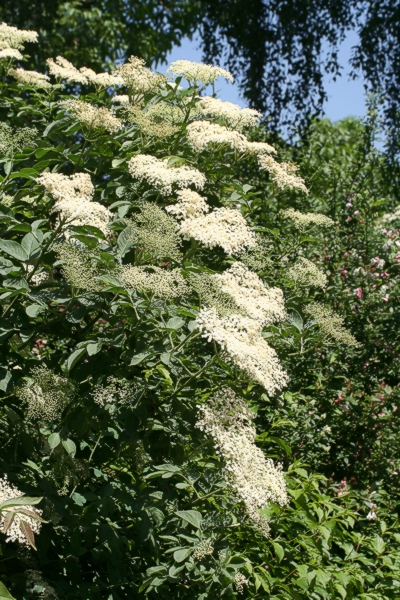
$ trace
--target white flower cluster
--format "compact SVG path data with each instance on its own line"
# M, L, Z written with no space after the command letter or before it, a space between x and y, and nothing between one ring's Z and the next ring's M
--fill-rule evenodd
M8 47L22 49L24 48L24 44L28 42L33 43L37 43L38 39L38 33L34 31L26 30L19 30L18 28L7 25L4 21L0 25L0 44L5 48L4 44L8 44Z
M202 82L205 86L215 82L220 76L233 83L234 81L233 77L230 72L218 66L206 65L208 64L194 62L187 60L177 60L170 65L167 71L167 75L172 75L176 77L181 75L192 84L197 85Z
M36 71L31 71L25 70L21 68L11 69L8 74L12 76L20 83L34 87L43 89L47 89L52 87L51 83L49 83L49 78L47 75L40 73Z
M131 158L128 163L128 167L132 177L141 181L146 181L151 185L158 189L164 195L170 195L174 187L181 189L191 185L201 190L204 187L206 180L205 176L195 168L191 168L185 165L180 167L168 166L166 161L160 160L153 156L144 154L139 154Z
M179 269L168 270L154 266L142 266L122 265L117 271L117 275L124 285L128 288L147 293L166 300L181 297L185 297L189 292L189 288Z
M46 60L49 69L49 73L54 76L58 80L63 80L69 83L75 83L86 84L87 80L86 76L82 73L70 62L66 59L60 56L57 56L55 61L50 58Z
M87 102L75 99L71 100L60 101L60 105L75 116L80 123L92 130L104 130L110 133L114 133L120 129L123 125L122 120L118 118L109 110L105 107L101 107L99 108Z
M248 143L246 137L239 132L230 130L220 125L206 121L193 121L187 128L187 140L192 149L198 152L201 152L210 145L227 145L236 150L243 153L246 152Z
M112 99L111 101L114 103L119 104L128 104L130 103L128 95L123 94L121 95L115 95Z
M30 376L32 381L21 386L19 397L28 404L28 418L40 419L50 421L59 419L64 408L72 398L73 390L70 383L66 378L59 376L54 373L44 365L41 365L32 369Z
M164 209L171 214L177 219L188 219L197 218L202 216L209 211L209 206L204 198L196 192L189 189L184 189L177 192L178 199L178 203L173 205L168 206Z
M240 131L246 128L256 127L262 117L261 113L254 109L247 108L243 108L231 102L225 102L217 98L206 96L200 98L197 105L203 115L214 118L221 119L227 127Z
M309 193L302 178L296 175L298 167L290 163L277 163L272 157L265 154L258 154L258 162L260 169L268 171L272 179L279 188L283 189L287 188L292 189L297 189L306 193Z
M15 48L9 48L7 47L0 50L0 60L9 58L19 60L23 60L23 56L19 50Z
M261 337L261 326L256 320L236 314L220 317L215 307L201 309L196 319L197 324L205 339L217 342L229 356L234 364L246 372L266 389L269 394L281 389L287 384L288 378L280 363L275 350Z
M193 121L187 128L187 140L192 149L201 152L210 145L227 145L241 153L247 153L250 155L254 155L261 159L265 156L276 152L275 148L264 142L249 142L245 136L239 132L209 121ZM271 162L279 166L281 166L270 157Z
M146 135L160 137L169 137L181 129L179 125L183 120L184 116L182 110L178 107L162 101L155 104L148 104L143 111L139 105L131 105L126 112L126 118L129 122L133 122L139 126L142 133Z
M249 582L249 581L242 573L238 572L237 572L234 579L237 590L239 594L243 594L244 589L244 585L248 586Z
M180 250L182 242L181 237L178 232L178 227L174 218L166 214L164 210L155 203L147 202L140 207L140 213L135 215L130 223L133 239L137 250L136 261L139 254L141 258L149 259L144 262L170 260L180 261L182 254Z
M66 242L68 243L58 243L53 247L57 254L62 264L61 273L70 285L77 289L89 292L95 292L101 290L103 285L97 278L100 275L99 262L97 257L87 250L85 246Z
M118 67L115 72L117 76L119 76L134 95L140 94L140 95L154 91L164 85L166 81L165 76L155 73L148 68L145 67L145 61L142 59L135 56L131 56L126 63L123 64Z
M67 225L91 225L96 227L102 231L105 236L109 236L108 222L112 219L112 213L105 207L99 203L91 201L94 194L94 188L89 174L83 173L77 173L71 176L67 176L57 173L43 173L36 181L39 185L43 185L46 189L57 201L50 211L60 213L62 218L67 221Z
M256 239L254 234L247 225L246 221L240 212L234 209L222 208L217 208L208 214L194 218L188 218L180 223L180 231L183 236L188 239L192 238L202 243L209 248L213 248L220 245L226 253L233 255L238 253L256 244Z
M288 278L300 285L309 285L325 289L327 285L327 276L312 262L304 257L300 257L298 262L288 269L287 274Z
M311 303L305 307L304 311L311 316L320 327L322 331L327 337L327 338L349 346L359 346L359 343L351 333L343 326L344 318L336 314L328 307L319 303Z
M111 87L116 86L124 85L124 81L121 76L106 72L99 73L95 73L92 69L84 67L80 69L80 71L86 79L86 83L92 83L99 89Z
M311 225L315 225L325 227L329 227L334 225L334 221L328 217L320 213L302 213L292 208L291 208L280 211L282 215L292 220L296 228L302 230Z
M114 86L124 85L123 79L117 74L105 72L96 74L91 68L83 67L78 70L73 64L66 59L60 56L57 56L56 60L50 59L46 61L48 65L50 74L60 81L63 80L69 83L94 84L98 90Z
M266 288L261 279L244 265L238 261L229 269L220 274L212 275L219 283L223 292L229 294L234 300L237 305L244 310L247 315L258 322L262 327L276 321L280 321L284 319L286 314L282 289L276 288Z
M214 548L213 542L211 538L208 538L201 541L195 548L192 554L192 558L195 560L200 561L205 557L213 554Z
M124 406L131 404L136 392L136 387L135 383L131 381L118 379L112 376L109 376L106 381L107 385L98 385L94 386L92 394L95 403L104 408L109 404Z
M266 507L272 501L282 506L286 505L288 501L285 480L280 466L276 467L271 459L267 459L254 442L256 431L254 426L252 413L244 400L240 398L229 388L225 388L210 398L207 403L198 406L198 419L196 426L213 440L216 451L224 460L229 484L238 497L244 502L249 516L257 527L260 527L265 535L268 530L267 520L260 515L259 510Z
M41 520L42 511L30 505L20 505L4 509L0 512L0 528L4 531L6 519L13 513L13 519L6 532L6 542L18 542L26 546L34 546L33 542L34 534L40 533L42 518ZM25 495L20 490L8 482L6 475L0 479L0 503L16 498L19 498Z
M30 282L33 285L39 285L49 279L49 273L45 271L39 271L41 272L37 272L31 277ZM28 274L33 271L34 267L33 265L27 265L27 274Z

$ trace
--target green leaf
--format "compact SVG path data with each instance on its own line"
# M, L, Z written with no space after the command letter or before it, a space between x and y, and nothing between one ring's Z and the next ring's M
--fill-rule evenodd
M166 328L176 330L180 329L185 323L185 322L182 318L178 317L171 317L166 324Z
M118 256L122 258L129 250L133 244L133 230L129 225L119 234L117 242L117 246Z
M28 316L32 318L35 318L40 314L46 310L46 306L43 305L33 304L26 307L25 311Z
M28 255L23 247L18 243L14 241L10 240L0 240L0 249L18 260L22 262L28 262Z
M150 356L150 354L145 352L136 355L132 357L129 364L132 366L137 365L144 361L146 358Z
M5 508L9 508L15 506L27 505L29 506L38 504L42 499L42 497L37 497L21 496L16 498L12 498L1 503L0 504L0 511Z
M76 364L80 359L86 352L86 348L81 348L79 349L74 351L70 356L67 361L67 367L68 371L71 371Z
M21 243L22 246L26 252L29 258L33 257L38 250L40 250L40 245L38 241L35 236L31 233L27 233L22 240Z
M87 346L87 352L89 356L91 356L97 354L102 348L102 343L100 342L97 342L93 343L89 343Z
M281 561L284 556L284 550L280 544L276 542L272 542L275 552L276 555L278 559L278 562L282 562Z
M66 439L68 440L62 440L62 444L65 449L69 455L74 456L76 452L76 446L74 442L70 439Z
M191 554L193 549L191 548L184 548L174 552L173 557L174 555L174 560L178 563L182 562L188 558Z
M202 521L202 516L200 512L193 510L189 510L187 511L176 511L175 514L198 529L199 529Z
M61 440L60 435L59 433L52 433L48 438L48 443L51 449L53 449L59 445Z
M0 600L16 600L10 593L1 581L0 583Z

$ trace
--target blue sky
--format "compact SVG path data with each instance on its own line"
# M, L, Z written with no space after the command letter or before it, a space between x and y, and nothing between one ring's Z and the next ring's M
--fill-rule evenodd
M325 85L328 96L328 100L325 106L325 112L327 117L334 121L349 116L365 116L365 107L363 83L362 79L358 79L354 81L349 79L348 74L350 70L349 63L349 59L351 55L351 49L357 42L357 33L351 32L340 47L339 56L339 62L343 66L342 77L338 78L334 83L328 75L325 79ZM202 53L199 47L199 41L195 39L183 38L181 46L176 46L169 55L167 60L167 64L158 66L159 71L165 72L167 65L176 60L181 59L186 59L200 62L202 58ZM235 84L231 84L219 78L216 87L220 98L239 104L241 106L246 106L245 102L240 96L238 88Z

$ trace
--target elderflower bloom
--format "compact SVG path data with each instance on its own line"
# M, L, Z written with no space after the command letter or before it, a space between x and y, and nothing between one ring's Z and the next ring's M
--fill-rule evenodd
M220 317L214 307L201 309L196 319L199 329L203 332L202 336L208 340L217 342L229 356L234 364L249 374L253 379L259 383L271 394L287 385L288 378L280 363L276 353L262 337L260 324L253 319L236 314Z
M189 288L179 269L168 270L153 266L142 266L122 265L118 270L118 277L127 288L148 293L155 296L166 300L175 298L188 296Z
M122 79L125 85L130 89L133 94L145 94L157 90L165 83L166 79L164 75L155 73L145 66L145 60L132 55L127 62L117 67L115 74Z
M49 77L46 75L35 71L31 71L25 70L21 68L11 69L8 74L12 76L20 83L34 87L45 89L51 88L53 86L49 82Z
M304 308L305 312L311 316L319 326L324 334L329 338L349 346L359 346L359 344L352 334L343 326L344 318L333 313L331 309L319 303L311 303Z
M138 105L131 105L125 114L127 120L136 124L140 127L141 132L149 136L164 137L168 137L180 130L180 124L183 120L183 111L177 106L172 105L162 101L155 104L148 104L144 111Z
M28 42L33 43L37 43L38 39L38 33L34 31L26 30L19 30L18 28L7 25L4 21L0 25L0 48L4 49L8 48L22 50L24 49L24 44Z
M327 276L312 262L304 257L300 257L298 262L288 269L287 274L288 278L300 285L310 285L324 289L327 287Z
M281 190L286 188L293 189L298 189L308 194L308 190L306 187L303 179L295 174L298 168L290 163L278 163L270 156L262 154L258 154L258 162L260 169L268 171L272 179Z
M129 104L129 96L127 95L123 95L123 94L121 95L116 95L111 99L112 103L123 104Z
M193 550L192 556L193 560L197 561L201 561L205 557L213 554L214 550L214 545L212 539L208 538L203 540L196 546L194 552Z
M58 420L67 404L71 401L73 393L73 389L72 385L65 377L61 377L52 372L46 365L41 365L37 367L34 367L30 373L30 381L22 386L19 393L19 397L28 404L28 418L39 419L49 421Z
M193 238L210 248L221 246L227 254L236 254L243 250L256 244L256 239L254 234L249 228L244 218L240 212L234 209L222 208L218 208L208 214L194 218L188 218L180 223L180 233L187 239Z
M110 404L124 406L131 404L135 396L137 389L137 387L135 383L131 381L118 379L112 376L109 376L106 381L107 385L98 385L94 386L92 394L91 394L95 403L104 408L106 406Z
M278 288L267 288L259 277L248 269L245 265L238 261L229 269L220 274L212 275L219 283L223 292L229 294L234 300L237 305L245 311L248 316L256 320L260 325L264 326L275 321L283 321L286 315L282 290Z
M243 108L231 102L225 102L217 98L206 96L200 98L197 104L197 106L204 115L209 117L221 119L227 127L240 131L246 128L256 127L263 115L255 109Z
M6 542L18 542L26 546L34 546L34 534L40 534L42 519L41 520L42 510L36 508L28 504L26 505L18 505L18 507L10 507L2 510L0 514L0 528L4 531L6 519L11 512L14 516L12 523L8 528L6 534ZM0 503L13 499L25 496L18 488L8 482L6 474L0 480Z
M19 60L23 60L23 56L18 49L12 48L5 48L0 50L0 60L2 59L13 58Z
M60 106L64 107L66 110L74 115L80 123L92 130L104 130L110 133L114 133L123 127L122 119L117 118L112 112L105 107L101 107L99 108L87 102L79 100L66 100L60 102Z
M256 527L261 530L264 535L268 535L268 521L257 511L266 507L272 501L284 506L288 503L286 486L281 466L275 466L272 459L267 459L262 451L255 445L254 440L256 433L253 420L253 414L245 401L237 396L231 388L225 388L208 399L206 403L198 406L198 418L196 426L213 440L216 451L225 462L225 470L229 486L245 505L248 515Z
M204 175L196 169L185 165L180 167L168 166L167 162L150 155L142 154L131 157L128 163L128 167L131 174L134 178L141 181L145 181L156 188L164 195L171 195L173 187L182 188L192 185L198 189L203 189L206 179Z
M235 576L234 581L237 588L237 590L239 594L243 594L244 588L243 586L246 585L246 587L249 583L249 581L242 573L238 572Z
M119 85L124 85L124 81L121 76L106 72L96 74L91 68L81 67L80 71L86 79L88 83L92 83L99 88L106 88Z
M176 77L182 75L186 80L195 85L198 85L201 81L205 86L216 81L220 76L233 83L234 81L232 74L228 71L220 67L194 62L187 60L178 60L171 64L167 71L167 75L171 74Z
M163 209L154 203L147 202L142 205L140 209L140 213L133 216L132 220L128 221L132 231L132 238L136 247L136 260L144 258L146 263L155 260L171 260L180 261L182 257L181 248L182 243L177 224L173 217L167 215Z
M87 84L87 77L83 74L71 63L66 59L60 56L57 56L55 61L50 58L46 60L49 68L49 73L59 80L64 80L68 83L76 83Z
M187 219L200 217L209 211L209 206L204 198L196 192L189 189L185 189L177 192L178 199L178 203L173 205L168 206L164 209L171 214L177 219Z
M244 135L236 131L232 131L220 125L206 121L195 121L187 126L187 139L191 148L198 152L202 151L210 145L226 145L241 152L245 152L247 149L248 142Z
M302 213L292 208L291 208L280 211L283 216L292 220L296 229L304 230L308 226L312 225L316 225L324 227L328 227L333 226L335 222L331 219L320 213Z
M110 231L108 228L108 223L112 218L112 213L104 206L97 202L93 202L94 188L89 174L83 173L77 173L71 176L67 176L57 173L43 173L36 181L39 185L43 185L48 192L57 200L51 210L52 213L58 212L63 219L67 221L67 225L91 225L96 227L101 230L106 237L110 235Z

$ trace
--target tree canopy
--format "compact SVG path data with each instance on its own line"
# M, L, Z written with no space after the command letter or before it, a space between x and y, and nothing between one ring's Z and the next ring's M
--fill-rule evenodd
M35 64L42 63L46 57L57 55L62 49L66 58L80 65L101 68L118 58L135 54L151 61L163 59L168 51L186 35L200 33L205 61L214 62L219 59L235 74L250 105L267 113L272 127L304 122L311 114L320 114L326 97L323 74L328 73L335 77L344 72L338 60L338 48L348 32L355 29L359 34L359 43L354 49L351 60L351 76L363 76L368 91L379 92L384 98L383 112L393 140L397 121L400 74L397 66L400 58L399 30L400 9L398 0L383 0L377 3L372 0L284 0L233 0L228 3L221 0L165 0L75 0L67 2L60 0L4 0L0 9L0 19L19 27L36 29L42 37L40 47L31 51Z

